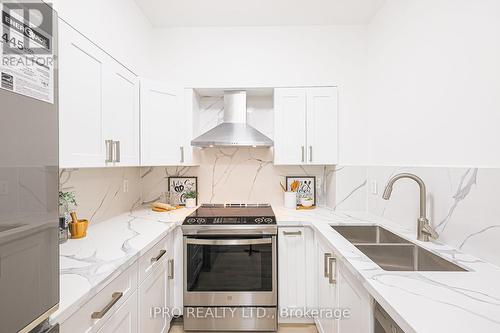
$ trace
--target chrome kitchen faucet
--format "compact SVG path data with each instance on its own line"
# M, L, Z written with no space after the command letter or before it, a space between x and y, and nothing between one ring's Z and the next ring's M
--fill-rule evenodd
M425 184L422 179L415 175L410 173L401 173L392 177L388 182L386 186L382 198L387 201L391 196L394 184L397 180L404 178L408 178L414 180L419 185L420 191L420 216L417 221L417 240L428 242L432 239L436 239L440 236L436 232L430 225L429 221L426 216L426 188Z

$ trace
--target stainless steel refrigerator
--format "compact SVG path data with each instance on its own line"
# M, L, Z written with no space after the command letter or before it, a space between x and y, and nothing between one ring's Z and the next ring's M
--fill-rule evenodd
M27 332L44 320L57 309L59 298L58 194L58 110L56 53L57 43L57 16L48 5L38 0L22 1L12 1L0 0L2 19L1 29L0 98L0 332Z

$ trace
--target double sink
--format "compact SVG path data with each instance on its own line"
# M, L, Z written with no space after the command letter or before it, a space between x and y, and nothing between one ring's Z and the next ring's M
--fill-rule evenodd
M389 271L466 271L466 270L439 256L379 226L333 226L332 228L349 241L368 257L383 269Z

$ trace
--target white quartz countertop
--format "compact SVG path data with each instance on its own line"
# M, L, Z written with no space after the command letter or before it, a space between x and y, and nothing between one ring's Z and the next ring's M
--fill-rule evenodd
M323 208L305 211L299 211L273 206L279 227L306 226L313 228L337 252L338 256L371 294L397 322L406 333L467 332L500 332L500 267L491 265L448 246L436 243L425 243L415 240L416 230L407 230L395 223L364 212L336 212ZM88 237L78 240L70 240L60 247L60 308L50 319L55 322L62 322L149 249L183 221L194 209L184 209L166 213L155 213L145 207L88 227ZM394 272L384 271L334 230L330 225L380 225L469 270L468 272Z
M297 211L273 206L280 227L293 226L309 226L319 233L331 246L368 291L384 308L406 333L433 333L442 332L465 333L476 332L487 333L500 332L500 267L489 264L446 245L434 243L416 241L416 230L407 230L391 221L363 212L334 212L328 209L319 208L309 211ZM470 271L467 272L406 272L384 271L333 229L330 225L380 225L395 233Z
M63 322L112 280L132 264L184 220L183 219L195 209L184 208L170 212L157 213L148 208L144 208L120 215L108 220L89 226L86 238L70 240L60 246L60 302L58 311L50 317L52 322Z

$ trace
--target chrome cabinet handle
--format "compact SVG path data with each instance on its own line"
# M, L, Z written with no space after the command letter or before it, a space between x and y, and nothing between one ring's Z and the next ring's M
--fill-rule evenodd
M329 274L328 279L329 277L329 283L331 284L335 284L336 282L336 276L335 272L333 268L333 264L334 262L336 266L336 258L334 257L329 257L328 260Z
M123 292L114 292L112 295L112 299L101 311L95 312L92 313L91 316L92 319L99 319L103 318L108 311L116 304L123 295Z
M302 232L300 231L291 232L283 231L283 235L286 236L298 236L302 235Z
M121 156L120 145L120 141L113 141L113 152L114 154L113 158L113 162L120 162Z
M324 276L325 278L329 278L329 272L328 267L329 269L328 262L329 258L333 256L332 255L331 253L325 253L324 256Z
M309 162L313 162L313 147L311 146L309 146Z
M303 146L301 146L301 155L302 153L301 161L304 162L305 162L305 147Z
M184 147L182 146L181 145L180 150L181 156L180 163L184 163Z
M161 250L159 254L157 254L159 255L153 258L151 258L151 263L153 263L159 261L163 255L165 255L167 251L163 249L164 250Z
M174 279L174 259L169 259L168 262L168 279Z
M108 163L114 162L113 161L113 140L105 140L106 154L105 162Z

